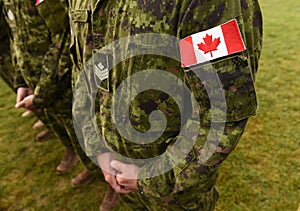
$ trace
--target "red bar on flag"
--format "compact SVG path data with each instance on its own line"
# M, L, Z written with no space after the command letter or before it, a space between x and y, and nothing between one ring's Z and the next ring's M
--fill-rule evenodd
M188 66L190 64L196 64L197 62L194 49L193 46L192 38L190 35L183 40L179 42L180 51L184 52L185 53L181 53L181 56L182 66Z
M207 30L193 34L179 41L179 45L181 58L182 67L186 67L198 64L219 58L235 53L240 52L246 49L236 20L234 19L223 24Z
M45 0L36 0L36 2L35 6L37 6Z

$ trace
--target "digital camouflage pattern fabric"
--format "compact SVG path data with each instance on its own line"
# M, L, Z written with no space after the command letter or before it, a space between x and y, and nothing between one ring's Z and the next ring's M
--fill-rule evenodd
M9 28L4 17L2 12L3 6L2 0L0 3L1 14L0 15L0 50L1 48L0 55L0 76L8 86L12 89L13 89L14 71L13 63L11 53L12 55L12 51L10 47L11 45L10 43Z
M54 16L48 15L47 7L37 8L34 1L28 0L14 1L4 0L4 7L6 18L12 32L13 36L18 68L16 75L16 80L15 87L28 87L34 90L34 96L33 103L36 108L40 108L43 112L37 114L44 120L46 119L48 125L66 148L75 151L87 168L93 171L97 168L85 154L77 140L72 121L72 98L71 77L72 63L69 55L70 33L67 21L64 28L48 25L49 23L56 24L48 20ZM60 12L57 8L62 8L62 16L67 18L66 5L63 1L51 2L56 6L56 11Z
M131 101L129 114L130 122L137 131L146 132L150 129L149 116L152 112L158 110L165 114L167 121L167 125L161 137L151 144L134 143L121 136L115 126L111 111L113 97L124 80L138 72L149 69L160 69L172 74L189 87L197 102L197 110L193 110L184 123L190 129L189 133L196 133L195 144L192 150L171 170L163 174L153 177L139 179L138 184L141 192L121 195L124 202L122 210L126 207L130 210L213 210L217 199L217 193L214 187L219 167L229 154L236 146L244 130L248 118L257 113L257 103L254 82L262 46L262 17L258 0L230 0L194 1L190 0L176 1L171 0L161 1L154 0L148 1L131 0L111 1L70 1L70 13L73 34L72 49L73 55L77 68L74 74L76 79L84 65L96 50L116 40L133 35L144 33L155 33L172 35L180 39L184 38L192 34L212 28L233 19L237 20L247 50L236 54L213 61L209 64L197 65L191 68L182 69L180 62L162 56L145 54L132 57L116 64L112 63L113 68L109 73L108 82L101 85L103 89L99 89L100 101L99 126L108 146L114 151L130 158L145 159L166 152L169 156L147 169L140 165L141 171L153 172L159 171L160 163L172 163L177 160L171 150L176 140L189 141L183 136L178 136L181 126L181 115L175 101L171 97L159 90L149 90L142 92ZM225 119L217 112L216 116L211 116L215 111L211 104L205 84L215 82L211 79L217 74L225 92L225 100L227 108ZM96 156L105 150L99 140L87 139L85 144L89 156ZM152 46L143 45L143 41L130 43L130 38L125 47L128 54L141 50L145 52ZM203 150L205 142L215 146L216 150L204 164L198 161ZM178 51L178 47L164 42L160 43L162 50L169 50ZM210 130L222 130L219 137L209 137ZM186 96L183 92L183 86L178 83L177 91L178 95ZM205 72L208 77L201 80L197 76L196 72ZM198 121L200 128L194 132L193 121ZM130 88L122 97L130 99L131 91ZM108 53L113 58L118 52L117 48ZM190 103L185 100L185 109L189 112ZM222 99L214 98L217 104L221 103ZM212 91L213 97L219 94ZM225 130L221 128L224 122ZM214 127L210 128L213 123Z

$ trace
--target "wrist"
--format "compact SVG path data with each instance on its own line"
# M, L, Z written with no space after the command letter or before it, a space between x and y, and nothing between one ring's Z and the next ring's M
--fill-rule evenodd
M32 104L35 108L40 109L42 108L39 103L38 103L35 95L34 95L32 100Z

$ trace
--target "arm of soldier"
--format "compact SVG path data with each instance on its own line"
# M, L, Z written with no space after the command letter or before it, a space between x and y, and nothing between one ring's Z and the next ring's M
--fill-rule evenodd
M32 94L30 94L21 101L14 106L17 108L25 108L26 110L37 111L35 112L40 112L40 109L38 109L33 105L33 101L34 95Z
M247 121L247 119L238 122L232 123L227 123L225 131L220 141L215 139L209 140L208 136L210 128L206 126L201 127L201 134L199 134L195 144L191 150L187 146L194 142L181 135L173 139L182 143L175 146L174 143L168 147L163 157L149 166L143 166L139 167L135 165L120 162L115 160L111 161L111 166L115 171L115 175L117 183L121 189L114 189L119 193L126 193L139 190L143 194L148 194L157 197L165 197L171 194L179 192L189 188L198 188L198 190L208 191L215 182L218 167L226 158L235 147L243 132ZM208 147L204 150L204 144L206 143ZM215 151L211 154L208 152ZM161 174L157 174L157 172L161 172Z
M21 87L17 88L16 104L18 104L20 102L26 97L32 94L33 92L30 88L26 87Z
M199 185L204 190L210 187L211 189L211 182L216 178L216 174L218 167L230 153L234 148L243 132L247 117L254 114L243 114L243 120L234 121L230 123L226 123L226 127L225 131L222 135L220 142L216 139L209 140L209 143L212 143L212 147L215 148L214 152L210 155L208 160L203 160L201 156L205 145L204 144L209 133L209 127L201 126L195 146L191 151L187 151L183 150L183 155L187 155L180 158L174 152L174 146L177 141L184 142L191 142L186 137L180 136L172 138L173 144L169 146L165 153L165 157L145 169L142 165L138 172L138 176L133 175L127 180L122 178L122 176L127 175L136 170L136 168L129 164L115 164L115 162L111 163L117 172L122 172L116 177L119 185L124 186L128 185L129 189L136 181L141 192L159 197L166 196L172 193L180 192L186 188L193 187ZM202 19L193 20L194 17L199 18L188 8L182 10L183 14L182 17L186 18L179 27L178 37L184 37L215 26L222 23L224 21L228 21L228 19L212 21L208 24L202 25L198 23L206 23L207 19L208 18L203 15ZM198 8L203 8L203 13L199 10L194 13L197 14L206 14L206 10L208 10L216 5L208 5L207 7L203 7L203 5L198 5ZM175 167L165 173L164 174L161 168L161 163ZM185 11L189 11L191 14L184 15ZM157 174L154 172L162 172L161 174ZM197 9L196 5L193 9ZM218 145L214 143L219 142Z
M69 55L70 37L70 33L68 17L68 11L66 2L62 1L54 1L50 3L48 1L44 1L36 4L40 17L43 19L51 36L52 44L49 48L47 53L45 54L42 69L42 73L40 77L40 80L35 90L35 97L33 102L36 107L42 108L47 107L53 103L65 90L70 88L71 84L71 75L72 63Z
M138 180L138 185L139 189L142 194L160 197L165 197L171 194L177 193L186 189L195 188L198 190L208 191L214 185L217 174L218 167L223 162L236 146L244 130L247 120L246 119L239 122L227 123L225 128L224 133L221 137L220 141L217 145L213 144L219 142L216 140L207 138L209 131L209 127L201 126L199 135L193 148L189 153L186 149L182 149L183 156L178 157L178 153L174 154L174 150L171 144L168 148L166 153L168 156L152 165L150 169L147 169L149 175L153 172L161 171L160 170L161 163L167 163L173 166L171 170L163 174L153 177L145 177ZM186 137L177 137L173 139L185 142L189 142L192 140L187 140ZM202 152L208 154L211 150L215 151L209 156L201 155ZM205 141L211 149L203 150Z
M16 104L17 104L23 100L26 97L32 94L33 93L32 89L31 89L27 86L23 77L20 70L18 69L17 68L14 78L14 86L16 90L17 93L16 98Z
M18 65L18 63L16 60L14 69L15 68L14 72L13 83L14 89L15 89L17 94L16 97L16 105L15 105L17 108L17 104L21 102L24 98L32 94L33 94L33 90L30 88L28 86L25 81L21 71L21 69ZM19 50L17 49L19 48L15 48L15 51ZM14 47L14 45L11 45L11 47Z
M70 88L71 84L71 73L72 65L71 60L69 56L69 47L70 33L68 29L67 29L62 32L52 36L53 43L45 55L42 68L42 73L39 79L39 81L34 91L34 95L33 104L38 108L44 108L50 106L66 89Z
M85 147L85 152L88 157L96 163L97 163L101 170L104 176L106 182L110 184L115 190L121 189L121 187L117 184L115 175L115 170L111 168L110 163L114 158L107 148L104 140L100 133L94 128L97 127L96 123L97 121L99 125L101 120L100 121L99 109L95 109L93 105L99 105L98 98L95 101L94 97L93 90L99 90L94 82L95 78L93 72L86 63L87 67L83 69L79 75L73 91L73 104L72 108L74 128L79 142ZM93 111L96 111L95 115L92 115Z
M154 177L139 179L138 182L139 188L146 194L154 195L158 197L162 197L172 193L176 193L192 187L199 187L198 190L208 190L215 183L218 167L227 157L235 147L243 133L248 117L255 114L257 108L253 83L250 72L249 61L244 60L245 56L243 53L234 57L229 57L219 63L216 60L216 65L214 71L227 66L225 73L223 68L222 73L218 74L223 85L226 97L235 95L235 99L231 98L226 98L227 111L226 122L218 124L211 130L215 130L224 123L226 128L220 131L220 138L209 136L210 127L200 124L200 129L193 149L187 153L184 159L178 159L172 148L171 144L166 151L167 156L161 162L173 164L174 168L168 172ZM208 21L209 16L204 16L211 8L217 6L212 2L205 5L186 5L193 7L187 8L182 8L182 18L178 26L177 36L183 38L192 34L211 28L241 15L241 10L246 8L233 7L237 10L229 11L225 10L220 11L220 18L212 18ZM210 113L204 98L200 97L197 102L201 108L201 112L205 115ZM179 136L172 139L175 144L177 140L189 142L185 137ZM158 171L159 163L150 168L149 172L154 171ZM251 30L251 27L247 28L240 28L242 36L246 34L245 30ZM259 40L261 37L250 37L254 40ZM238 102L244 105L237 108ZM248 82L240 84L241 79ZM236 89L230 89L233 83ZM196 86L194 90L201 92ZM199 96L205 96L198 92ZM249 20L248 24L253 22Z
M125 193L123 194L129 193L133 191L130 187L132 187L132 185L127 183L124 185L117 180L117 176L121 174L122 167L127 167L127 165L120 162L116 161L112 153L111 152L107 152L105 153L101 153L101 154L97 156L98 163L104 176L106 182L118 193ZM116 169L120 169L120 172L117 172ZM132 173L131 169L128 172ZM133 181L133 185L134 187L134 183ZM128 181L127 178L126 181Z
M13 52L11 48L11 40L9 34L9 27L2 13L0 15L0 50L1 48L0 55L0 76L4 81L11 89L16 92L14 88L14 81L13 83L15 73L14 72L14 66L12 61L13 55L12 57ZM1 6L0 6L1 9L3 7Z

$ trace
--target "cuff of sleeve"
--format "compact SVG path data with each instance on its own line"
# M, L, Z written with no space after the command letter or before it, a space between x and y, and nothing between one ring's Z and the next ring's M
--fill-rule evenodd
M161 175L150 178L144 178L138 179L137 183L139 192L144 195L147 196L147 195L151 197L157 197L159 198L164 197L172 193L174 184L173 180L174 178L172 174L172 171L170 171L166 173Z
M16 92L18 88L23 87L28 87L23 78L14 78L14 88Z
M41 109L49 107L54 101L55 99L49 93L45 88L41 88L40 86L36 86L35 90L34 91L33 105L37 108L39 108ZM49 89L51 89L50 86Z
M32 102L35 108L37 108L41 109L46 107L45 104L45 100L44 99L39 97L35 95L34 94L33 102Z

